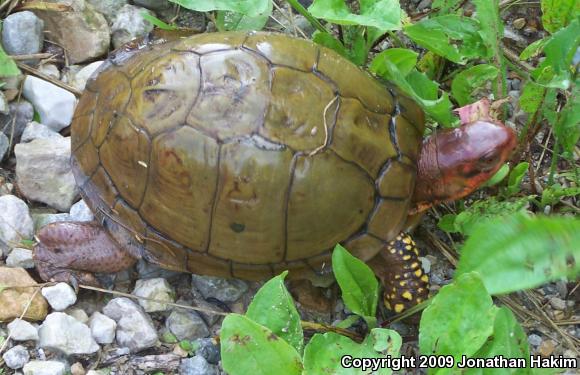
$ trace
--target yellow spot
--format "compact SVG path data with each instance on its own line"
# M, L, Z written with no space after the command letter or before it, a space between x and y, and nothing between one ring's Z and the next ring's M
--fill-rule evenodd
M389 250L390 253L392 254L396 253L397 250L395 249L397 248L391 247Z
M401 235L398 235L396 238L397 241L401 241L402 239Z
M405 287L407 285L407 281L402 281L400 283L399 281L399 285L402 287Z
M392 310L392 308L389 302L385 299L383 302L384 302L384 305L388 308L386 309Z
M404 305L402 304L396 304L394 310L397 313L399 313L403 311L404 309Z
M405 248L406 250L410 251L414 248L410 245L406 245Z
M396 292L396 288L394 286L392 289L392 292Z
M393 277L396 279L400 279L401 277L401 275L398 275L398 274Z
M407 272L403 274L403 277L407 279L408 277L409 279L409 273Z
M414 254L418 256L419 254L419 253L416 247L415 249L414 247L413 252L416 253Z
M417 291L418 293L422 293L424 290L424 288L418 288Z
M413 297L411 293L407 291L406 291L402 293L402 297L410 301L414 298Z
M417 304L421 303L423 300L422 298L418 297L416 300Z
M401 250L399 250L398 253L398 255L402 256L403 255L403 251Z
M404 255L402 259L406 261L410 260L411 258L411 256L409 255Z
M411 264L411 268L414 269L415 269L419 268L419 264L418 262L414 262Z
M420 278L423 282L427 283L429 282L429 278L428 275L424 275Z
M392 294L388 297L392 300L396 298L396 294Z
M423 274L421 269L420 268L415 271L414 272L415 276L417 277L421 277L422 273Z
M404 243L407 244L411 244L412 242L411 238L408 236L406 236L403 240Z

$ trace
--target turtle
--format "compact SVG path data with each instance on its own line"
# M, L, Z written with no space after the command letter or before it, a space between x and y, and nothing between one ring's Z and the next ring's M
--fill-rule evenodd
M514 131L496 121L480 121L434 133L424 141L425 115L419 106L389 83L380 81L335 52L308 40L267 32L227 32L202 34L115 51L89 80L76 108L71 127L72 170L81 195L95 215L95 222L62 222L47 224L38 233L33 256L40 276L45 280L96 283L94 273L117 272L143 259L170 270L259 281L289 270L290 277L309 278L328 272L332 250L338 243L372 267L384 286L384 304L396 313L427 298L428 280L420 265L418 249L407 231L416 217L433 204L465 197L493 175L508 158L515 146Z

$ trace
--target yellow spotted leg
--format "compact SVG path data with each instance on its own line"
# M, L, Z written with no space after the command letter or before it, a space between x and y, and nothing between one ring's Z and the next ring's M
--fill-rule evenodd
M417 246L408 233L401 233L394 239L386 244L386 248L380 252L368 263L382 283L384 288L383 302L388 309L398 313L415 305L422 302L428 298L429 286L429 277L422 271L421 263L418 258L419 254Z

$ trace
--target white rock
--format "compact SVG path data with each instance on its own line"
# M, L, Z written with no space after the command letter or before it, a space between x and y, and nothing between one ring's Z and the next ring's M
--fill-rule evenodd
M175 298L175 292L169 283L164 278L154 278L150 279L143 279L137 280L133 292L133 294L137 296L169 302L174 302ZM167 304L160 303L139 299L138 302L144 308L146 312L150 312L167 311Z
M28 207L25 202L13 195L4 195L0 197L0 242L4 242L6 245L13 246L17 245L22 240L32 239L33 233L33 222L30 216Z
M127 298L122 297L112 299L103 309L103 313L117 322L116 339L117 343L121 346L129 348L133 353L141 350L155 346L158 342L158 337L155 328L151 319L138 304Z
M15 146L16 164L16 174L20 189L27 198L45 203L61 211L68 212L78 194L78 190L70 166L71 147L70 142L70 137L64 138L38 139L28 143L20 144Z
M15 319L7 325L8 330L11 337L15 341L25 341L32 340L37 341L39 338L38 331L36 327L30 323L24 320L19 319Z
M27 125L22 134L20 142L23 143L29 142L35 139L64 138L59 133L44 125L34 121L32 121Z
M12 369L20 369L29 361L30 357L25 347L21 345L17 345L5 352L2 356L7 366Z
M86 83L93 73L101 66L104 61L96 61L84 67L75 74L70 82L71 85L81 91L84 90Z
M66 283L62 282L52 286L42 288L41 292L53 309L57 311L62 311L76 302L77 297L72 287Z
M8 102L3 91L0 91L0 114L4 114L5 115L9 113L9 109Z
M75 307L65 310L65 314L69 315L73 317L80 322L86 324L88 324L89 320L89 318L87 314L83 309L79 308L73 308Z
M154 14L147 9L128 4L122 7L116 16L111 27L113 44L115 48L119 48L126 43L138 37L143 36L153 30L153 25L142 17L142 11L152 15Z
M97 343L102 344L108 344L113 342L115 338L115 332L117 325L114 320L99 312L95 312L91 317L89 323L90 328L93 336Z
M70 124L74 111L76 103L76 99L73 94L49 82L33 76L28 75L25 80L23 87L23 96L31 102L40 116L41 122L55 131L59 131Z
M91 354L97 352L100 348L92 337L90 328L86 325L80 322L73 317L61 312L53 312L47 316L45 320L39 329L39 345L43 348L55 349L60 351L67 355L80 354Z
M43 43L43 30L44 24L42 20L38 18L35 14L29 11L24 11L11 14L4 19L2 30L2 39L3 45L7 53L14 55L33 54L41 51Z
M24 375L65 375L65 366L62 362L54 361L46 361L34 360L29 362L25 365L23 369Z
M61 79L60 78L60 72L57 66L53 64L42 64L42 65L38 67L39 71L48 76L57 80Z
M21 248L14 248L7 257L6 262L7 267L20 267L28 269L34 268L34 263L32 255L32 251L27 249Z
M7 153L8 150L10 145L10 142L8 138L4 133L0 132L0 161L2 160Z
M76 203L71 207L70 212L70 217L72 221L94 221L94 216L92 212L85 202L82 198L81 200Z

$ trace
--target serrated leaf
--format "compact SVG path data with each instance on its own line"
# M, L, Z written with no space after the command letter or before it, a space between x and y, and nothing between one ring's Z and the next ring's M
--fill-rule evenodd
M544 29L551 33L553 33L566 26L570 23L570 21L580 16L580 2L577 0L541 0L542 22Z
M452 83L452 94L460 106L464 106L473 102L477 100L472 97L472 93L477 89L482 87L487 82L496 78L499 72L497 67L487 64L481 64L468 68L457 74Z
M544 38L536 41L527 46L521 53L519 57L520 60L526 60L530 58L535 57L541 53L542 53L544 48L546 44L549 40L551 38L547 37L549 38Z
M265 12L255 15L248 15L237 12L223 10L217 11L216 24L218 30L223 31L261 30L266 24L273 10L273 5L271 1L269 1L267 10Z
M479 25L476 21L469 18L452 15L445 15L437 17L423 20L413 25L406 26L404 30L407 35L415 42L421 46L451 61L461 64L465 64L468 60L479 57L483 57L487 55L487 51L479 32Z
M223 321L220 333L222 364L225 371L231 375L268 375L272 374L291 375L300 375L302 371L302 363L299 355L295 348L277 336L270 330L242 315L236 314L229 314Z
M234 1L228 0L170 0L173 2L185 8L202 12L205 12L217 10L222 10L235 12L250 16L256 16L267 11L269 4L271 0L238 0Z
M419 346L422 355L452 355L457 362L462 355L471 356L481 348L493 331L493 323L498 310L493 304L491 297L486 290L479 275L474 272L470 272L457 277L452 284L443 287L422 314L419 332Z
M475 271L480 272L487 290L493 295L512 292L518 290L532 288L565 277L574 278L580 275L580 220L556 216L546 217L541 216L533 217L520 212L506 217L498 217L491 221L485 221L474 227L471 234L462 247L456 275L460 275Z
M353 358L384 358L388 355L392 357L398 357L400 348L402 341L397 331L375 328L371 332L360 345L346 337L331 332L323 334L315 334L305 349L304 360L305 375L331 374L350 375L367 374L371 369L364 370L353 368L346 368L341 365L341 360L343 356L350 356ZM379 368L372 374L383 375L388 375L393 372L390 368Z
M300 316L295 306L292 298L284 284L284 279L288 272L286 271L281 274L271 279L262 286L255 295L246 312L246 316L258 323L268 328L275 334L283 339L295 348L300 353L303 347L303 332L301 326Z
M5 52L0 44L0 77L10 77L19 75L20 71L15 63Z
M334 274L342 292L342 297L345 304L351 311L361 316L374 316L377 308L379 292L379 284L373 272L364 262L353 256L344 248L340 245L336 245L332 254L332 266Z
M307 9L314 17L321 18L333 23L344 25L353 25L370 26L375 27L383 31L394 30L399 30L401 27L401 22L402 12L398 0L359 0L360 10L359 14L352 13L351 9L347 6L344 0L314 0L313 4Z
M507 194L512 195L518 192L520 188L520 184L529 168L529 163L525 162L521 162L514 167L509 175L507 187Z

